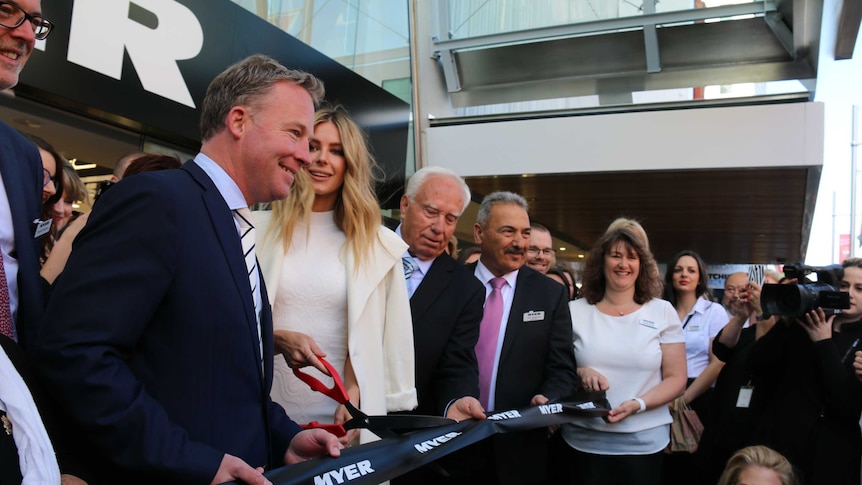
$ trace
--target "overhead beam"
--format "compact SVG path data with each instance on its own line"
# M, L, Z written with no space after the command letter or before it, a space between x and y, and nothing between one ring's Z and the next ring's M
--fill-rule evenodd
M541 42L549 39L612 31L641 29L646 25L665 25L679 23L688 23L715 18L721 18L745 15L757 15L776 11L775 0L764 0L741 4L649 14L576 23L559 26L522 30L511 32L458 39L449 39L438 35L432 40L435 48L440 50L447 49L453 51L495 46L503 44Z
M860 22L862 22L862 3L858 0L844 0L838 27L835 55L836 60L852 59L860 27Z

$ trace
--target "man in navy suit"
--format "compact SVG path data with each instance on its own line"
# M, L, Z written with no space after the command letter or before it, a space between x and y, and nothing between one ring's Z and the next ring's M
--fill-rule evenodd
M526 201L519 195L509 192L496 192L486 196L481 204L474 229L474 238L481 248L480 259L473 268L475 276L486 288L485 316L489 315L493 300L498 299L498 319L483 318L477 352L480 376L480 399L489 410L503 410L543 404L551 400L567 397L576 391L578 381L573 350L572 324L568 306L568 299L563 286L525 265L531 230ZM546 428L528 432L505 434L492 437L477 460L479 470L476 478L484 483L525 484L542 483L545 479L547 470L548 442Z
M220 483L236 479L252 484L265 484L262 468L282 466L327 453L337 457L340 446L334 436L322 430L301 431L269 397L272 378L273 343L271 314L262 278L251 257L247 263L240 231L248 229L236 215L252 204L286 197L297 172L309 162L308 144L313 128L314 105L324 96L322 83L309 74L288 69L266 56L254 55L230 67L211 83L201 106L202 153L179 169L143 174L124 181L103 196L79 236L64 273L58 278L32 351L43 378L65 410L96 467L90 470L89 483Z
M442 415L459 420L472 418L484 419L483 409L478 400L478 372L474 348L479 335L479 325L483 313L484 289L468 269L455 261L444 251L455 230L459 218L470 202L470 189L460 177L450 170L439 167L426 167L418 171L410 178L400 204L402 222L397 231L410 246L405 254L406 267L415 264L407 279L413 323L416 385L419 403L413 414ZM437 483L441 478L436 472L423 468L392 481L406 484Z
M43 183L43 173L41 160L37 148L19 133L4 123L0 122L0 173L2 180L0 187L0 248L2 252L3 266L14 330L9 337L25 345L30 332L43 313L43 287L39 276L38 245L34 223L41 215L41 198ZM16 26L6 25L0 27L0 90L8 89L18 84L18 76L28 59L34 47L37 27L43 39L40 0L20 0L9 7L11 13L4 23L11 24L20 19L21 23ZM25 13L31 16L32 21L26 18ZM51 31L48 27L45 36Z

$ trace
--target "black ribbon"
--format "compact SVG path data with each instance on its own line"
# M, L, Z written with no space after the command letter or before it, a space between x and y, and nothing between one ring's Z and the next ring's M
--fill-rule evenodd
M343 449L340 458L320 457L301 463L268 471L264 475L275 485L373 485L394 478L438 459L495 434L522 431L583 420L605 417L610 409L604 391L579 394L561 401L520 409L489 413L486 420L479 421L473 420L417 431L355 447Z

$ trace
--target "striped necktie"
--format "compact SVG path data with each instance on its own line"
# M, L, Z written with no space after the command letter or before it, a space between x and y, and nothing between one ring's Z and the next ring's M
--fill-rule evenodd
M240 208L233 211L240 228L240 236L244 258L253 295L258 291L258 283L257 264L255 250L255 229L251 222L252 218L251 211L247 208ZM260 309L255 297L255 316L259 319Z
M257 270L257 263L255 251L255 229L251 222L253 220L251 212L248 208L243 207L234 210L234 215L239 227L239 233L241 240L242 249L247 270L249 282L251 287L255 318L257 323L259 345L262 358L263 352L262 341L261 336L260 317L262 305L262 298L259 289L259 273Z
M415 284L412 279L413 274L419 270L418 264L414 261L412 257L402 257L402 261L404 273L408 291L408 297L412 297L412 296L415 291Z

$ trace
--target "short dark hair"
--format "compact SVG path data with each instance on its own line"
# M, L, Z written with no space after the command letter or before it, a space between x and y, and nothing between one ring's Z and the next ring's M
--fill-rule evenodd
M173 157L161 154L147 154L137 158L130 163L122 175L124 179L131 176L142 173L162 170L180 168L182 164L177 156Z
M674 306L676 306L676 292L673 286L673 278L674 268L682 257L687 256L692 257L696 262L699 274L698 281L695 291L696 296L699 297L706 293L708 297L712 297L707 284L708 275L706 265L700 256L695 252L691 250L684 250L675 255L668 264L665 275L664 299L670 302Z
M656 262L651 252L646 247L642 237L630 228L622 228L606 232L596 243L584 262L583 281L580 293L590 304L597 304L604 296L606 282L604 274L604 258L617 243L622 243L627 250L634 252L638 256L640 263L639 273L635 285L634 302L642 304L661 295L662 285Z
M271 57L256 53L232 65L217 76L209 85L201 107L200 126L202 141L208 140L225 128L225 119L229 111L236 106L251 106L260 98L268 94L273 85L282 81L292 82L308 92L315 106L321 102L324 96L324 89L322 81L307 72L287 68Z

